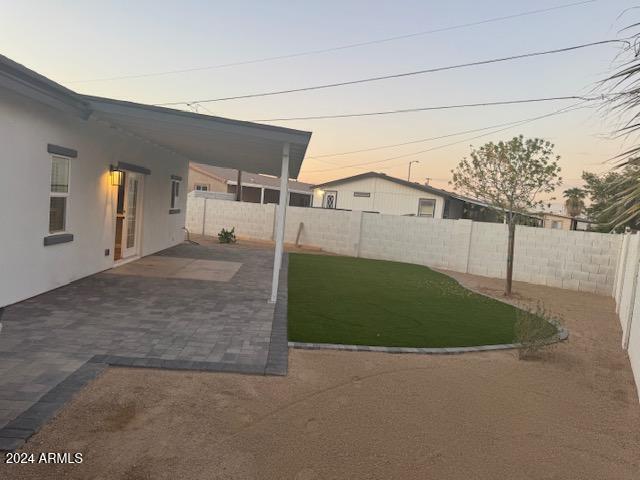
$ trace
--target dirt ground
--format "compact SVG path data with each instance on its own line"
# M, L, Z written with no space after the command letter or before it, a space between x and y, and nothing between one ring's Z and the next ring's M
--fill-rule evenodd
M289 376L276 377L111 368L83 391L21 451L28 452L83 452L83 463L72 465L0 465L0 478L7 479L339 479L608 479L640 479L640 407L626 354L620 350L620 330L612 299L587 294L516 283L517 301L532 302L540 298L548 309L562 316L571 338L536 361L519 361L511 351L450 356L425 356L326 351L291 351ZM502 281L455 274L462 283L490 294L501 294Z

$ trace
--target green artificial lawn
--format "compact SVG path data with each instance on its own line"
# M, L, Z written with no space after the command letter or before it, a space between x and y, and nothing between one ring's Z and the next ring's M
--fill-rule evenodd
M449 277L423 266L394 262L347 257L291 253L289 259L288 294L288 324L290 340L302 342L415 347L453 347L513 343L517 308L469 291ZM547 323L550 336L557 330Z

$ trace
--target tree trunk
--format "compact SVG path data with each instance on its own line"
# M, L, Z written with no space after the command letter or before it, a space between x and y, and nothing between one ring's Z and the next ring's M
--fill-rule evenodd
M515 234L516 225L514 219L511 219L508 226L508 242L507 265L506 279L505 292L505 296L510 296L512 292L513 263L514 256Z

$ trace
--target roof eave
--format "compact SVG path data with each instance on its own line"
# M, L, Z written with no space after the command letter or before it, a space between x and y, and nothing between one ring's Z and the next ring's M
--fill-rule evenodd
M88 95L80 95L88 104L95 103L108 104L117 108L132 109L149 114L170 115L177 118L184 119L190 119L198 121L210 121L219 124L223 124L235 127L241 127L253 129L267 134L269 138L296 143L305 144L305 151L312 134L312 132L299 130L283 127L263 124L252 122L190 112L153 105L144 104L128 101Z
M79 115L86 119L90 113L88 104L82 99L80 95L10 59L4 56L0 55L0 86L11 90L28 97L46 104L54 108Z

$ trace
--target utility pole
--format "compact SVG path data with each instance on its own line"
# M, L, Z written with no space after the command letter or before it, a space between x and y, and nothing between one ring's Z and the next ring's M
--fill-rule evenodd
M408 165L408 181L410 181L411 175L411 167L413 163L420 163L420 161L416 160L412 161L410 161Z
M242 171L238 170L237 180L236 191L236 201L242 201L242 183L241 185L242 179Z

